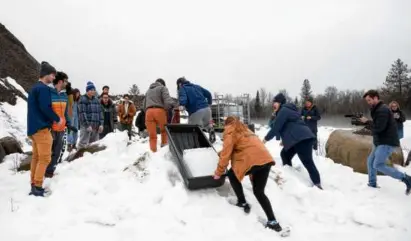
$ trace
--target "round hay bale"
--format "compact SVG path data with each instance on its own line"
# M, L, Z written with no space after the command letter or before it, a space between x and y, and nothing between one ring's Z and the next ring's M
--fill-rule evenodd
M354 171L366 174L368 173L367 166L367 158L371 151L373 146L372 141L372 136L354 134L351 130L336 130L331 133L328 139L326 145L326 157L332 159L336 163L351 167ZM396 164L403 166L404 164L404 158L402 150L399 146L391 156L388 163L389 165Z

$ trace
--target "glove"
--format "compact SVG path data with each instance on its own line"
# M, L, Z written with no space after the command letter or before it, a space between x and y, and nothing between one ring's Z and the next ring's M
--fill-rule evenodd
M91 126L90 125L87 129L88 132L92 132L93 130Z
M98 131L100 133L102 133L104 128L102 127L104 126L99 126Z

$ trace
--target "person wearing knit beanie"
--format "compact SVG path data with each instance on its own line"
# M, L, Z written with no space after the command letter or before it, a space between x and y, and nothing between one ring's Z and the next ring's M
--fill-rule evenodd
M283 93L280 93L276 95L273 100L274 103L278 103L281 104L281 105L286 103L286 98Z
M88 80L86 87L86 92L93 91L97 90L96 89L96 88L93 82L89 81Z
M56 75L57 72L55 68L47 62L46 61L42 61L44 62L41 62L40 71L40 78L44 78L42 77L52 74Z

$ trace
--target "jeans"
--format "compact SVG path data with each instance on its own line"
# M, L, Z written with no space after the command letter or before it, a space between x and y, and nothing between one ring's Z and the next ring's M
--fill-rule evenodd
M315 140L313 139L307 139L302 141L301 141L289 149L287 151L283 148L280 154L283 162L283 165L287 165L292 166L292 158L297 154L301 161L304 166L308 172L313 183L315 185L321 184L320 175L314 163L312 154L313 152L313 144Z
M383 145L379 145L376 147L374 146L369 156L368 157L367 164L369 180L370 185L376 186L377 182L377 173L378 171L382 173L395 179L402 180L405 176L405 174L399 171L392 167L387 166L386 163L393 152L395 148L394 146Z
M69 145L76 145L78 138L78 130L77 132L71 131L70 132L67 137L67 141Z
M270 163L262 166L256 166L252 167L250 171L246 174L252 174L252 179L253 193L263 209L267 217L267 220L270 221L276 220L273 212L271 204L264 191L270 171L271 167ZM235 175L232 169L230 169L227 174L231 185L238 199L238 203L246 203L242 185Z
M46 173L51 174L53 174L55 170L59 160L61 156L64 145L64 140L63 140L65 133L65 131L60 132L52 131L51 132L53 139L52 146L52 150L51 161L49 164L46 170Z

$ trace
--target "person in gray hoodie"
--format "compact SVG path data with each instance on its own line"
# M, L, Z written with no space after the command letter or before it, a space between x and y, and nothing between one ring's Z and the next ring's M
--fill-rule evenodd
M158 79L153 83L151 84L146 94L143 107L146 113L145 120L146 125L149 135L149 139L150 147L151 151L156 152L157 150L157 133L156 129L157 125L159 126L161 135L161 146L167 145L167 138L165 130L165 126L167 123L167 109L171 108L175 108L178 106L170 96L169 92L163 79Z

